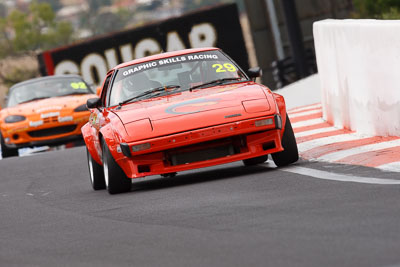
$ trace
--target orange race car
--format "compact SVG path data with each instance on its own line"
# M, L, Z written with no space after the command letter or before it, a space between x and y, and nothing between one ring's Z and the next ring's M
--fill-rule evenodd
M134 60L117 66L108 72L99 98L88 99L87 105L91 112L89 122L81 128L87 148L88 164L92 186L95 190L107 188L109 193L114 194L129 191L131 187L131 178L160 174L164 176L174 176L177 172L242 160L246 166L266 162L269 153L277 166L285 166L298 160L298 152L295 137L286 111L283 97L270 91L267 87L256 83L252 80L261 75L261 68L250 68L246 74L239 66L220 50L216 48L203 48L170 52Z
M80 76L74 75L62 75L58 76L50 76L37 78L22 82L15 85L10 88L6 99L6 107L0 111L0 128L1 132L0 136L2 157L18 156L18 148L48 145L58 145L82 139L81 128L88 120L90 113L86 106L86 100L97 96L93 93L90 88Z

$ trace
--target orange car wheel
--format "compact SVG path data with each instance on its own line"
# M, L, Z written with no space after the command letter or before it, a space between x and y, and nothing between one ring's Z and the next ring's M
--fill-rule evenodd
M90 178L91 183L94 190L101 190L106 188L103 170L103 167L96 162L92 157L89 151L86 149L87 154L88 166Z
M115 161L111 154L107 145L103 140L102 144L103 154L103 166L105 182L107 190L111 194L115 194L127 192L131 191L131 179L127 178L125 174L118 164Z
M284 151L273 153L272 156L273 159L275 164L279 167L285 166L295 162L299 159L298 150L294 133L288 116L286 114L286 122L284 132L282 139L282 145L284 149Z
M18 150L17 148L10 148L6 147L5 142L2 135L0 133L0 139L2 158L12 157L17 156L19 155Z

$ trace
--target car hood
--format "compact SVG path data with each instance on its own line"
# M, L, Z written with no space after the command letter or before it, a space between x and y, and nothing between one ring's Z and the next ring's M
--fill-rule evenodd
M236 106L242 106L242 102L246 100L262 99L266 98L264 90L261 86L255 84L251 85L247 83L240 83L201 89L192 92L186 91L176 94L169 95L149 100L135 102L124 106L120 109L114 111L124 124L145 118L155 121L174 117L183 116Z
M17 105L17 106L5 108L3 111L7 115L20 115L29 116L35 114L42 114L51 112L73 110L77 107L81 105L86 103L87 99L92 98L97 96L93 94L86 94L84 95L74 95L58 97L47 98L24 103Z
M125 105L112 111L116 114L124 125L127 135L126 142L135 141L206 127L264 115L276 112L275 105L270 101L274 101L271 93L264 87L251 82L245 83L233 84L184 92L157 98L151 100L139 101ZM243 104L252 102L249 105Z

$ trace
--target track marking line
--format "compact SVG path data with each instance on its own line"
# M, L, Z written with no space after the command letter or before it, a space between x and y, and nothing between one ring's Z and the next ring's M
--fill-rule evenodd
M322 114L322 111L319 109L315 110L312 110L303 112L299 112L294 114L289 114L290 119L292 120L292 119L304 116L312 115L317 114Z
M400 137L389 136L391 137L368 136L344 129L337 128L326 122L322 117L322 103L317 103L288 110L289 117L290 117L301 157L312 160L350 164L379 168L383 170L395 171L400 172Z
M340 142L326 144L322 146L318 147L305 151L303 151L303 154L306 158L313 159L320 157L324 155L350 149L364 145L372 144L399 139L399 137L368 137L360 136L360 139L356 140Z
M289 114L295 112L302 111L310 109L318 109L316 108L322 109L322 104L320 103L317 103L309 105L293 108L289 110L288 111Z
M295 117L293 118L289 116L291 122L295 123L306 120L317 119L321 119L322 116L322 112L316 112L318 113L314 113L310 115L306 115Z
M295 132L295 136L296 138L303 137L316 134L330 132L339 130L338 128L330 126L326 127L322 127L315 129L307 131L305 131L298 133Z
M323 123L327 123L322 118L318 118L316 119L308 120L297 122L295 123L291 122L292 126L293 129L302 127L306 127L315 125ZM289 117L290 119L290 116Z
M395 140L370 144L361 146L332 153L327 154L322 156L318 158L320 160L334 162L336 162L347 157L354 156L358 154L359 154L372 151L377 150L385 149L393 147L400 146L400 138Z
M304 126L296 128L293 128L293 130L295 133L299 133L313 130L322 128L331 127L332 127L332 125L326 122L321 122L323 123L313 124L315 125Z
M384 171L386 171L399 172L400 168L400 161L396 161L398 162L394 162L386 164L381 165L376 168L383 170Z
M359 136L353 133L349 134L344 133L339 135L334 136L330 136L313 140L312 140L298 144L298 150L302 152L318 147L328 144L339 142L349 141L358 140Z
M400 150L400 146L395 147L391 147L383 149L374 150L346 157L341 159L336 162L340 163L363 165L369 167L377 167L386 164L399 161Z
M400 180L390 179L363 177L356 176L343 174L339 174L330 172L307 168L303 167L293 166L288 166L290 167L281 168L282 171L289 172L312 177L324 180L329 180L345 182L363 183L367 184L386 185L400 185Z
M323 133L319 133L311 135L301 137L297 138L297 142L298 144L310 141L317 140L323 138L327 138L331 137L332 138L336 136L340 136L345 134L349 134L354 133L347 130L342 130L336 129L336 130Z
M322 112L322 108L320 107L316 107L318 108L309 108L301 110L293 111L287 111L287 113L291 116L292 116L302 113L314 111L316 111L314 112L318 111Z

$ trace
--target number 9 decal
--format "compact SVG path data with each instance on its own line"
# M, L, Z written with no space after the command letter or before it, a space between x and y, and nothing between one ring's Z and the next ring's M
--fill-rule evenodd
M233 72L237 71L236 67L233 65L229 63L224 63L223 65L221 64L214 64L213 63L212 68L216 68L216 72L227 72L225 71Z

